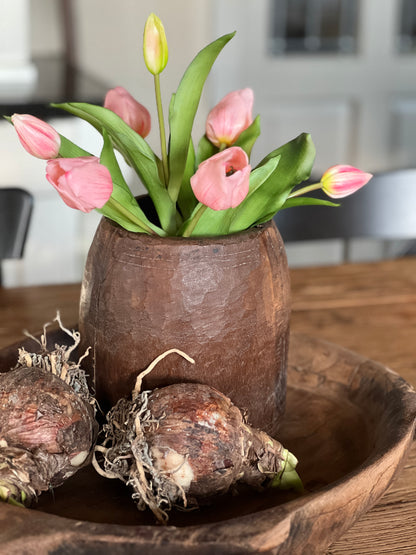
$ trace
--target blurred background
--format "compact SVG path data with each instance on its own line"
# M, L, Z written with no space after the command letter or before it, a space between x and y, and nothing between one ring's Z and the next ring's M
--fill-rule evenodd
M317 150L314 173L318 178L327 167L340 163L351 164L369 172L415 167L416 145L416 0L201 0L149 1L121 0L0 0L0 114L30 113L46 119L60 132L90 152L99 155L101 142L97 133L86 124L48 107L50 101L84 101L102 104L107 89L121 84L151 111L154 126L148 140L154 149L159 152L153 84L142 58L142 33L146 18L152 10L163 20L169 45L169 63L161 78L165 109L186 67L198 51L220 35L236 30L237 34L220 55L206 85L195 125L195 141L203 134L205 118L210 108L230 90L251 87L255 93L254 115L261 114L262 133L253 152L253 162L303 131L311 133ZM34 211L23 260L6 260L3 264L3 285L8 286L80 281L87 251L99 219L95 213L85 215L66 207L44 177L45 163L26 155L9 123L3 120L0 124L0 187L20 186L34 194ZM337 240L286 244L290 266L340 263L344 251L342 241ZM369 240L353 240L350 250L352 260L372 260L401 251L404 246L401 241L386 242ZM140 184L135 182L134 189L141 193ZM135 178L124 168L129 180Z

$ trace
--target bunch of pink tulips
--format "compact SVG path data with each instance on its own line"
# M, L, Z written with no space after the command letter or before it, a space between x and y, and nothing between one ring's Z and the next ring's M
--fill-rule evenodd
M252 119L254 96L250 88L230 92L208 114L205 133L195 150L191 137L192 125L204 82L217 55L233 35L225 35L202 50L189 66L171 103L169 112L170 138L166 141L159 78L168 61L167 42L162 22L152 13L145 24L143 47L145 64L154 77L161 149L160 158L153 152L145 140L151 129L151 119L149 111L120 86L108 91L103 107L81 103L68 103L57 106L87 121L103 135L104 144L100 157L91 155L58 133L52 126L29 114L14 114L10 119L24 148L32 155L46 160L46 177L69 207L86 212L96 209L128 230L160 235L202 236L232 233L257 225L271 219L278 210L299 204L334 204L304 195L320 188L329 196L336 199L352 194L367 183L373 176L349 165L335 165L327 170L318 183L301 187L301 183L309 178L316 150L309 135L303 134L269 154L253 169L250 164L251 149L260 132L259 117ZM148 191L159 220L153 222L137 203L123 177L113 150L118 150L135 170Z

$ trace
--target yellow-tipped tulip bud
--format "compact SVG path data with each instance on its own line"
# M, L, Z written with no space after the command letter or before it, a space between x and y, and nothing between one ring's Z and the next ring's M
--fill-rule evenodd
M145 23L143 42L143 50L145 63L149 71L154 75L160 74L166 66L168 59L168 47L164 28L162 23L158 17L152 12Z

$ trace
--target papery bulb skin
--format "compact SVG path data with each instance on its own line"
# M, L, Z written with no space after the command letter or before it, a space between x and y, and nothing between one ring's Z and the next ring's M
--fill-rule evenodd
M103 475L113 478L117 477L133 486L133 496L140 510L149 507L160 522L167 524L169 510L175 507L196 507L218 500L220 496L232 491L236 494L242 485L261 490L270 487L303 491L303 486L296 469L298 461L280 442L248 424L239 408L234 405L229 398L210 386L196 383L178 383L150 391L145 391L131 401L123 398L109 411L105 428L105 455L102 468L94 460L94 466ZM123 464L119 464L120 458L124 459Z
M37 117L27 114L14 114L10 117L22 145L28 153L35 157L46 160L56 158L59 154L61 142L59 133L50 125Z
M45 453L66 457L69 467L78 465L70 463L82 459L79 455L85 453L84 462L91 449L91 444L93 440L92 409L71 387L50 372L37 368L20 368L3 375L0 381L0 399L3 410L0 422L0 440L16 447L33 451L41 448Z
M46 178L56 189L65 203L70 207L81 211L87 213L97 208L102 208L109 199L113 190L113 185L110 173L106 166L102 165L98 158L92 156L88 157L68 158L61 158L47 161Z
M141 136L144 138L149 134L151 127L151 117L149 111L132 96L125 88L118 86L108 91L105 98L104 107L116 113L128 125Z
M342 198L351 195L368 183L373 176L371 173L364 172L350 165L336 165L326 170L322 177L321 182L322 189L330 198Z
M233 147L224 150L209 158L200 164L197 171L191 178L191 186L198 201L214 210L223 210L236 207L246 198L249 188L249 182L251 167L248 162L248 157L244 150L239 147Z
M208 115L206 123L206 136L215 146L220 147L223 145L230 146L234 144L242 132L250 126L253 121L252 112L254 97L253 91L249 88L233 91L228 94L212 109Z
M143 39L143 51L145 64L150 73L157 75L161 73L167 65L168 57L168 46L164 27L160 19L153 13L151 13L148 18L145 25Z
M19 349L18 364L11 371L0 374L0 502L29 507L43 491L47 491L60 485L80 468L89 464L98 430L98 425L95 419L95 403L89 392L84 371L79 367L79 363L69 362L70 347L55 344L54 352L44 350L40 353L29 353L23 348Z

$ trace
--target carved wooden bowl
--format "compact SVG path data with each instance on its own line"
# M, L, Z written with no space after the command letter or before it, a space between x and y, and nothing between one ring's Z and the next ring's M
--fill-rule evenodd
M289 358L287 407L279 438L300 460L298 468L306 489L304 496L285 492L247 493L237 497L224 497L213 506L204 507L195 512L173 512L168 527L156 525L151 514L138 512L130 498L128 489L119 481L102 479L90 467L81 471L53 493L42 495L34 509L23 509L0 504L0 538L2 549L13 553L118 554L141 553L152 554L238 554L321 553L345 532L360 515L372 507L384 492L403 463L413 438L416 414L416 393L402 378L382 365L332 344L299 335L292 335ZM16 361L16 345L0 351L0 371L7 371ZM28 339L23 342L28 349L35 348ZM57 334L53 339L63 342L63 337Z

